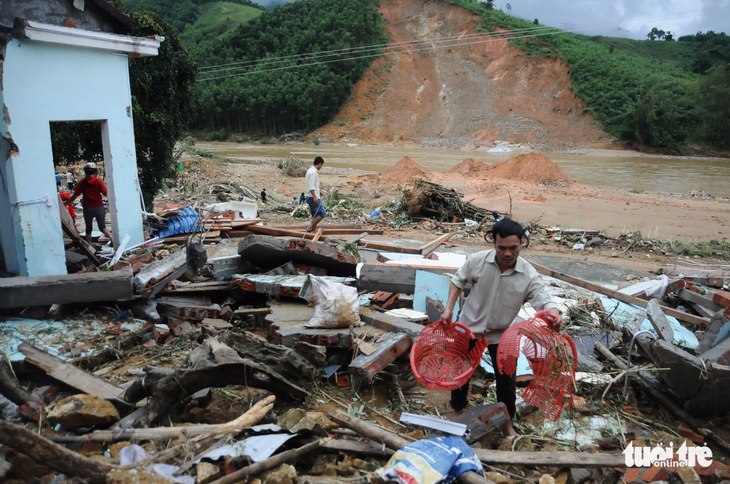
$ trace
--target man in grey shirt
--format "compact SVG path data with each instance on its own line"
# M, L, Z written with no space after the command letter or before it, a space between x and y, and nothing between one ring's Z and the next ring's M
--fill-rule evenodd
M467 326L477 338L486 337L489 344L487 348L494 366L497 395L497 401L505 403L511 418L515 416L516 386L516 377L499 373L497 366L497 350L501 336L512 323L524 303L529 302L535 310L547 310L554 318L553 327L557 330L562 329L562 314L545 289L542 279L532 265L519 256L526 230L518 223L508 218L495 223L490 232L494 240L494 249L479 252L472 255L452 278L446 307L440 318L443 322L451 324L455 304L467 284L471 283L473 287L461 311L461 323ZM451 405L457 415L466 408L469 386L468 382L458 389L451 392ZM505 435L517 435L510 420L501 429ZM472 340L470 349L477 341Z

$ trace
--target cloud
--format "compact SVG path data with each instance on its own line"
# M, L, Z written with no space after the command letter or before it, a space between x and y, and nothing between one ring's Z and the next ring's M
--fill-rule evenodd
M647 34L653 27L672 32L677 37L711 30L730 34L730 0L611 0L589 0L578 2L574 0L494 0L495 7L531 22L537 17L540 24L552 26L588 35L602 35L645 39ZM256 2L267 8L272 8L277 5L288 3L294 0L260 0Z

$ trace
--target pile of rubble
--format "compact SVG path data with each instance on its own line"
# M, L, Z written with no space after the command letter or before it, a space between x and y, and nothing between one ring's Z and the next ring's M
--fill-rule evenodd
M430 437L455 436L472 449L487 474L469 471L458 477L460 482L562 481L632 482L679 479L710 484L730 477L726 423L704 420L727 411L730 388L730 299L724 274L645 281L616 291L533 263L548 281L550 292L566 313L567 330L579 348L573 399L555 423L521 402L517 439L504 438L497 431L508 418L504 405L493 403L487 360L472 378L472 409L453 421L437 417L448 412L448 394L419 387L407 357L423 326L440 318L450 279L468 256L442 251L453 231L417 248L369 241L367 227L322 228L316 233L250 224L237 244L220 244L214 258L192 237L172 251L165 246L136 249L123 257L128 266L116 271L49 278L14 278L0 281L4 297L1 306L14 315L0 322L6 357L0 365L0 407L0 475L25 482L34 477L60 482L73 477L95 482L171 481L188 483L279 482L364 482L375 477L395 451ZM712 458L681 468L628 465L620 449L656 446L660 443L679 449L708 443ZM345 298L356 319L318 318L327 302L338 307ZM355 299L313 292L322 283L351 289ZM351 230L349 239L327 244L319 240L326 231ZM341 249L346 245L374 250L359 258ZM529 365L518 364L518 382L530 382ZM530 318L535 313L526 306L518 318ZM40 464L29 466L24 454Z

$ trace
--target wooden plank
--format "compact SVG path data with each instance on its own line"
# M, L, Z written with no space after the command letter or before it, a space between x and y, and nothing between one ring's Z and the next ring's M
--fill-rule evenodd
M625 456L621 454L589 453L580 452L554 451L529 452L523 451L505 451L473 448L480 461L486 464L494 465L539 466L578 468L600 468L625 467Z
M102 263L88 243L80 235L76 229L74 222L64 204L62 204L59 197L59 206L62 229L65 234L71 239L72 243L82 251L96 266L100 266Z
M130 267L126 267L119 271L94 272L71 274L55 276L40 276L36 277L22 276L7 278L0 278L0 308L6 308L30 306L40 306L56 304L93 302L100 301L129 300L133 299L132 271Z
M435 245L438 247L442 242L446 241L453 236L456 232L451 232L444 234L437 238L419 247L419 254Z
M268 308L247 308L235 310L233 314L240 315L244 315L267 314L271 314L273 309L266 307Z
M77 367L30 344L23 342L18 348L25 356L27 362L42 369L50 376L84 393L102 398L112 398L119 397L123 393L122 389L90 374L85 372Z
M447 241L454 235L455 235L455 232L450 232L452 233L445 234L446 236L443 240L439 240L438 243L434 243L431 247L427 249L422 252L422 255L427 258L440 247L443 243Z
M322 235L324 231L324 229L322 228L318 228L312 239L313 242L318 242Z
M645 308L647 304L647 301L615 291L593 283L555 271L531 261L530 264L540 273L598 293L605 295L623 302ZM697 325L701 324L708 325L710 319L696 316L663 306L659 306L665 314L673 316L677 319Z
M358 240L358 246L362 247L376 250L394 252L414 254L420 254L420 249L418 248L405 247L396 245L378 242L365 240Z

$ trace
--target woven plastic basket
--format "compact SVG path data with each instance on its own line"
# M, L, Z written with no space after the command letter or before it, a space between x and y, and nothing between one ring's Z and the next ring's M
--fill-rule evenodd
M575 374L574 370L577 365L577 350L571 337L555 331L549 321L551 317L547 311L540 311L531 319L512 325L502 336L498 347L497 362L500 372L512 375L516 372L517 359L521 350L527 358L533 373L533 378L523 394L525 402L540 408L545 416L556 421L563 409L572 403Z
M450 391L461 387L468 381L479 363L483 352L487 345L487 340L483 338L479 339L473 349L469 352L469 340L476 338L467 327L457 322L446 324L438 321L427 326L420 332L418 341L413 345L410 355L411 368L416 378L425 388L446 391Z

